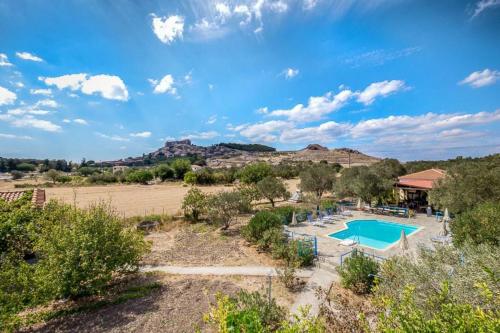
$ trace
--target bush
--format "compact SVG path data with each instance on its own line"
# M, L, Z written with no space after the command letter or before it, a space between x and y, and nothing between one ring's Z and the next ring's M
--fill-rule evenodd
M184 182L187 184L193 185L197 184L197 177L196 173L192 171L188 171L184 176Z
M182 208L184 211L184 215L188 218L192 219L194 221L198 221L200 215L206 211L207 196L196 187L191 188L183 199Z
M292 222L293 212L296 211L296 208L292 206L281 206L273 209L272 212L277 215L281 218L283 224L288 225Z
M270 201L273 208L275 204L275 200L281 198L286 199L290 196L288 192L283 181L275 177L271 176L268 176L256 183L256 188L259 193L261 198L264 198Z
M379 267L378 263L373 259L367 256L361 251L354 249L350 257L345 260L342 266L337 269L341 277L341 283L343 287L351 290L356 293L361 294L369 293L373 287L374 281L374 275L378 274Z
M141 234L129 229L124 229L119 218L110 211L109 207L101 204L91 207L87 210L80 210L67 205L62 205L51 201L45 208L40 220L40 229L35 248L41 259L37 264L37 269L43 278L39 283L41 288L50 296L56 298L74 297L99 293L111 280L114 275L135 271L143 254L147 250L147 246Z
M251 208L250 202L248 200L240 191L233 191L231 192L222 192L209 196L207 202L208 215L211 222L221 224L223 230L227 230L239 213L248 212Z
M16 165L15 169L22 172L27 172L34 171L36 170L36 166L32 164L28 163L21 163L17 165Z
M113 174L108 172L109 173L95 174L92 175L87 178L87 182L93 184L103 184L114 183L118 182L118 178L117 176Z
M490 202L481 204L471 210L464 213L460 214L449 224L453 235L453 243L458 246L463 245L467 240L476 244L487 243L498 246L500 245L500 202Z
M91 167L85 167L87 166L78 168L77 172L82 176L87 177L97 173L99 173L99 171L97 168Z
M260 240L263 236L266 231L275 228L282 228L282 221L279 216L271 212L267 211L260 211L253 216L245 227L243 232L247 240L252 242L256 242Z
M166 180L174 178L175 174L174 170L169 166L166 164L161 164L156 167L155 167L153 171L154 177L158 178L162 181L166 181Z
M191 163L188 159L178 158L180 159L175 159L171 164L172 169L174 170L175 176L178 179L184 179L184 175L189 171L191 171Z
M126 181L131 183L135 183L146 184L154 178L152 173L148 170L144 169L140 169L136 170L133 170L129 172L126 176Z
M243 183L248 184L253 184L257 183L266 177L272 175L272 169L269 164L262 162L251 164L244 167L239 174L239 178Z
M17 180L22 178L26 175L24 173L19 171L14 170L10 172L11 175L13 180Z

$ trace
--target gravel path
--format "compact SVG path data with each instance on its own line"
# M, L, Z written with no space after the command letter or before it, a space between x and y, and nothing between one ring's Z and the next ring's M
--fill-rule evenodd
M145 272L158 271L171 274L188 275L234 275L257 276L277 276L277 273L274 267L264 266L199 266L195 267L175 266L170 266L164 265L162 266L142 266L141 271ZM313 271L311 270L301 270L297 272L297 277L307 278L312 277Z

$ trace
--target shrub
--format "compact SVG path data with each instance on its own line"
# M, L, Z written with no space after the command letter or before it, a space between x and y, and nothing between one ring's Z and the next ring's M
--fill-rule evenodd
M248 184L253 184L257 183L266 177L272 175L272 169L269 164L262 162L251 164L244 167L239 174L239 178L243 183Z
M16 165L15 169L19 171L26 172L34 171L36 170L36 166L32 164L28 163L21 163L17 165Z
M257 182L256 187L259 193L261 198L264 198L270 201L273 208L275 204L275 200L281 198L285 199L289 197L289 194L287 190L283 181L275 177L271 176L268 176Z
M159 164L153 171L154 177L158 178L162 181L166 181L166 180L174 178L175 174L174 170L169 166L166 164Z
M244 228L243 232L248 241L255 242L260 240L263 236L266 231L275 228L281 228L282 222L279 216L271 212L267 211L260 211L255 214L250 220L248 224Z
M342 266L337 269L340 275L342 286L351 290L356 293L363 294L370 292L374 283L374 275L378 274L379 267L378 263L373 259L367 256L361 251L354 249L350 257L345 260Z
M98 169L93 167L89 167L85 166L86 167L82 167L78 168L77 172L82 176L87 177L92 175L96 173L99 173L99 171Z
M189 159L179 158L180 159L175 159L171 164L172 169L174 170L175 176L178 179L184 179L184 175L189 171L191 170L191 163Z
M285 261L287 267L305 267L313 265L314 255L314 251L311 243L306 241L297 239L298 240L290 240L286 242L278 243L273 244L273 255L275 258L282 259Z
M194 185L197 184L197 175L196 173L192 171L188 171L184 176L184 179L183 179L186 184Z
M87 178L87 182L93 184L101 184L114 183L118 182L118 178L117 175L108 172L106 173L98 174L94 174L90 176Z
M14 170L10 172L11 175L13 180L17 180L22 178L26 175L23 172Z
M472 242L476 244L487 243L498 246L500 243L500 202L490 202L481 204L471 210L458 215L450 224L450 226L453 236L453 241L455 245L460 246L468 241Z
M51 181L55 184L56 183L58 178L60 177L60 173L57 170L51 169L45 173L45 177L46 179Z
M273 209L272 212L280 217L283 223L283 224L288 225L292 222L293 212L296 211L296 208L292 206L281 206Z
M102 204L91 207L87 210L80 210L67 205L62 205L51 201L45 208L40 220L40 229L35 248L41 259L37 264L37 270L42 278L39 282L40 288L53 297L58 298L73 297L99 293L111 280L113 276L136 270L142 255L147 249L147 244L140 233L129 229L124 229L119 218L110 211L109 207Z
M131 183L135 183L146 184L154 178L152 173L148 170L144 169L140 169L136 170L133 170L129 172L126 176L126 181Z
M222 192L209 196L207 202L208 215L211 222L221 224L223 230L228 229L231 223L232 223L239 213L250 211L250 201L238 191L233 191L231 192Z
M196 187L191 188L183 199L182 208L184 210L184 214L187 218L191 218L194 221L198 221L199 217L202 213L206 211L207 196Z

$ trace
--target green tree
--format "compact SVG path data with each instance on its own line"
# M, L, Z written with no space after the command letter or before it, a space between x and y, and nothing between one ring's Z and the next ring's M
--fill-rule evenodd
M143 169L136 169L138 170L133 170L129 172L126 176L126 181L128 182L135 183L146 184L154 178L153 174L149 170Z
M254 243L258 241L263 238L265 231L276 228L282 229L282 221L279 216L271 212L267 211L260 211L255 214L250 220L248 224L243 228L243 234L247 240Z
M451 221L450 226L453 236L453 243L458 246L462 245L466 242L472 242L476 244L487 243L498 246L500 245L500 203L498 202L493 202L481 203L471 210L460 214L453 220Z
M191 163L189 159L179 158L180 159L175 159L171 164L171 166L175 173L175 177L182 180L187 172L191 170Z
M194 221L198 221L200 215L206 212L207 200L207 196L201 191L197 187L191 188L183 199L182 208L184 210L184 214L187 218L191 218Z
M45 174L46 179L50 180L51 181L55 184L60 176L60 172L56 171L58 170L50 169Z
M324 192L332 190L336 177L334 170L327 165L323 164L314 164L304 170L300 174L300 187L302 191L314 193L317 199L320 200Z
M343 287L350 289L356 293L361 294L369 293L374 285L375 275L378 273L379 267L378 263L372 258L366 255L361 251L354 249L350 257L347 258L342 265L337 268L337 270L341 278L341 283Z
M452 212L457 214L471 209L477 205L489 201L500 202L500 165L484 163L471 162L469 163L461 163L449 169L445 178L439 181L435 187L429 193L429 200L435 206L441 209L447 208Z
M209 196L207 205L208 209L209 218L211 222L222 225L222 230L227 230L238 215L238 214L249 210L250 204L247 198L238 191L233 191L229 192L223 191Z
M87 177L92 175L96 173L99 173L99 170L96 168L84 166L79 168L78 169L78 173L82 176Z
M14 170L10 172L11 175L13 180L17 180L22 178L26 175L23 172L15 170Z
M166 181L166 180L174 178L175 174L174 170L169 166L166 164L161 164L156 167L153 170L154 177L158 178L162 181Z
M192 171L189 171L184 174L184 182L187 184L193 185L197 184L197 175L196 173Z
M266 177L272 175L272 168L268 163L263 162L256 163L250 164L244 167L239 174L239 178L243 183L248 184L253 184L257 183Z
M25 172L35 171L36 170L36 166L32 164L28 163L21 163L16 165L16 170L20 171Z
M256 184L256 187L261 197L269 200L273 208L275 205L275 200L281 198L285 199L289 197L289 194L287 190L283 181L275 177L271 176L267 176Z
M39 234L35 248L41 260L36 264L38 272L42 278L39 282L41 288L54 297L58 298L73 297L98 293L108 284L115 275L136 271L143 254L147 251L148 247L141 234L133 230L124 228L118 216L113 213L110 208L102 204L91 207L87 210L80 210L67 205L62 205L55 202L49 202L46 207L40 219Z

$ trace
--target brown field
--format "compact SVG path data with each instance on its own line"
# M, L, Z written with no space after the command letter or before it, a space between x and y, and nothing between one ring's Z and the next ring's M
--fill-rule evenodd
M183 198L190 188L189 186L183 186L181 182L153 185L126 185L122 184L116 185L72 187L68 186L60 187L46 188L47 200L55 199L63 202L72 204L76 202L76 205L81 208L87 207L91 204L103 201L109 203L116 212L126 217L135 216L140 216L154 214L179 214ZM14 190L14 184L27 183L36 183L32 180L22 180L24 181L6 182L0 182L0 190ZM230 190L232 186L205 186L199 188L206 193L214 193L225 190ZM294 192L299 180L292 179L287 181L288 190Z

